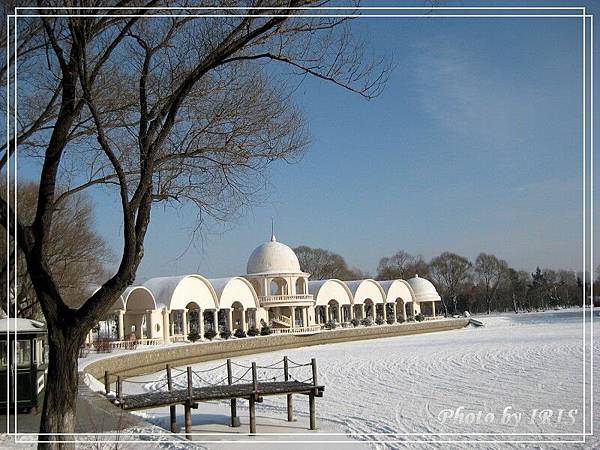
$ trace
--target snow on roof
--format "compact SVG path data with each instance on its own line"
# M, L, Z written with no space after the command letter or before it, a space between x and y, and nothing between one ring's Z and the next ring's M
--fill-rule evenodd
M228 283L233 280L241 277L222 277L224 278L208 279L208 280L214 289L218 296L220 298L223 291Z
M143 283L143 286L150 290L154 296L158 308L170 307L170 301L174 291L182 280L190 275L180 275L178 276L174 276L158 277L150 279Z
M277 242L273 234L271 240L262 244L255 249L250 256L247 263L247 275L258 274L291 273L301 273L300 265L297 256L290 247L280 242Z
M368 281L366 280L352 280L350 281L345 281L345 283L348 287L352 293L354 295L355 295L358 288L364 281Z
M43 333L47 332L45 324L41 322L30 319L20 318L5 318L0 320L0 333L5 333L10 330L11 333L15 331L15 324L16 326L16 331L20 333Z
M308 290L309 294L311 294L315 295L319 290L328 280L313 280L308 282Z

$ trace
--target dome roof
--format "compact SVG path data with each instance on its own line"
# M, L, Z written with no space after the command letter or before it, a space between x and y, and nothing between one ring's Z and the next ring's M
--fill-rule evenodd
M408 280L408 282L411 287L412 288L417 302L430 301L436 301L441 299L434 285L428 280L415 275L415 277Z
M270 241L266 242L255 249L250 256L247 265L247 274L290 273L296 273L301 272L299 261L293 250L288 246L282 243L276 241L274 234Z

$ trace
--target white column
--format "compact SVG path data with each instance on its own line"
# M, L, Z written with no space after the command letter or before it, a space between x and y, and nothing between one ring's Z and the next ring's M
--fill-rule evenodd
M365 319L366 318L365 313L365 304L363 303L359 306L361 306L361 319Z
M145 336L144 334L143 325L145 314L142 314L142 316L139 321L139 332L140 340L144 340Z
M169 323L169 313L167 309L163 309L162 312L162 321L163 341L166 343L170 342Z
M227 310L228 326L229 331L233 332L233 321L232 312L232 308L230 308Z
M201 309L199 309L198 312L199 321L198 332L199 332L200 340L203 340L205 331L204 330L204 311Z
M122 342L125 338L124 327L124 317L125 311L123 310L119 310L118 313L118 329L117 327L118 333L118 340Z
M436 317L436 310L435 301L432 301L432 313L433 317Z
M295 307L293 306L290 307L291 317L291 325L293 329L295 326Z
M213 313L213 323L215 328L213 329L218 333L219 331L218 314L218 310L214 308Z
M406 312L406 304L403 300L402 305L402 314L403 320L405 323L407 319Z

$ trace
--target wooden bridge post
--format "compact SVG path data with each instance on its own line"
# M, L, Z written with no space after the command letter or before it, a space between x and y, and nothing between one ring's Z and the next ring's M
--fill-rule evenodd
M170 405L169 409L170 411L170 430L173 434L178 432L176 416L176 405ZM167 363L166 368L167 378L167 382L168 390L171 392L173 388L172 381L171 367Z
M256 433L256 412L255 410L256 394L258 386L257 385L257 374L256 363L252 361L252 387L253 391L250 396L249 401L249 409L250 433L252 434Z
M117 393L117 397L118 399L120 404L122 404L123 395L122 388L122 381L121 376L117 376L117 383L116 387Z
M193 402L193 392L192 369L188 365L187 370L187 378L188 384L187 388L188 392L188 398L185 404L185 428L186 438L191 441L192 438L191 434L192 430L192 420L191 409Z
M234 397L230 401L231 405L230 410L231 408L231 414L230 427L240 427L240 422L237 416L237 401ZM231 385L233 384L233 380L231 360L227 358L227 372L228 384Z
M104 376L104 381L106 395L110 393L110 389L109 372L106 370L105 369Z
M292 394L288 394L287 397L287 419L289 422L293 421L293 405ZM289 381L289 371L288 360L287 356L283 356L284 368L284 379L286 382Z
M309 404L310 426L310 430L316 430L316 404L315 402L316 388L309 393ZM311 362L312 370L313 386L317 386L317 370L316 359L312 357Z
M313 390L309 394L309 402L310 424L310 430L316 430L316 414L315 395Z
M186 439L190 440L192 439L191 434L192 421L191 412L191 404L188 400L184 405L185 415L185 429Z

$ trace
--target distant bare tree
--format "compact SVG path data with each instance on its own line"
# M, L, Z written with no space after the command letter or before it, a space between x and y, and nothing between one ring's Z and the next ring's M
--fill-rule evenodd
M508 269L508 264L504 261L491 254L480 253L476 259L474 268L479 289L487 307L487 313L490 314L496 295L498 287L503 278L506 274Z
M111 261L111 254L105 242L93 229L93 206L85 193L79 193L66 199L56 213L55 219L52 224L52 234L54 238L49 242L47 252L52 274L65 303L74 308L78 307L109 275L105 265ZM17 290L14 292L14 270L8 270L5 251L0 254L0 265L2 269L0 288L6 293L7 269L11 288L11 296L10 303L3 297L2 309L10 316L14 316L14 307L16 303L18 317L41 319L42 314L32 282L29 276L23 252L19 250L17 264ZM31 182L20 182L17 196L19 215L25 224L31 224L34 218L39 186ZM14 241L11 236L8 243L11 251L10 260L14 268ZM6 248L6 233L3 227L0 231L0 240L2 248ZM0 198L6 199L6 183L0 183Z
M441 296L445 311L447 313L446 299L452 301L453 305L453 313L456 314L457 310L457 298L461 289L471 278L472 263L466 258L457 254L449 252L444 252L430 262L431 276L441 290Z
M300 246L293 249L299 260L302 270L311 274L311 279L316 280L334 279L347 280L354 279L357 275L355 272L349 269L343 257L330 251L318 248L313 248L306 246Z
M423 277L429 277L429 266L421 255L414 256L402 250L400 250L390 257L384 257L380 259L377 269L377 280L400 279L408 279L413 277L418 274Z
M102 0L77 2L84 9L60 11L70 17L56 17L56 10L40 10L42 17L19 17L18 26L33 37L18 44L19 71L18 143L21 157L29 156L40 163L38 196L34 219L30 225L22 218L7 231L17 239L48 327L50 360L40 431L54 441L74 431L78 380L77 355L89 329L102 317L135 276L144 254L144 242L154 202L191 203L204 215L224 220L246 205L264 183L264 169L274 160L293 160L305 150L308 141L305 120L290 98L297 84L293 75L314 76L367 98L379 95L390 67L380 58L368 56L364 44L351 36L349 20L321 13L308 17L296 17L302 7L321 5L327 1L301 0L254 0L227 3L244 7L243 14L228 10L225 17L192 18L184 8L198 2L178 1L121 1ZM123 249L116 271L77 309L69 307L53 273L49 245L55 238L53 225L58 211L69 197L89 188L102 188L118 196L114 217L121 224ZM140 16L153 14L146 7L183 6L178 16L148 19ZM87 6L132 6L131 16L115 11L85 10ZM3 143L0 169L5 170L7 157L15 151L15 141ZM3 225L12 214L10 204L0 201L0 219ZM74 443L40 443L40 448L73 448ZM3 70L0 81L14 87L13 71ZM62 2L38 0L38 7L53 6ZM17 59L14 47L8 61ZM269 63L279 64L277 71Z
M520 271L510 268L506 271L506 275L500 283L505 286L504 290L507 294L509 303L512 307L513 311L517 313L524 308L524 303L531 280L530 274L526 271L520 270ZM505 308L510 306L505 305Z

